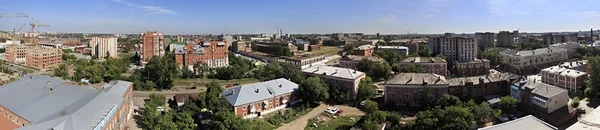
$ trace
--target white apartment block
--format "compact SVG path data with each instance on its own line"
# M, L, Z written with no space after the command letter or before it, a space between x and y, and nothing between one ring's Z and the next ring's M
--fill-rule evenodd
M577 52L577 51L580 47L580 44L576 42L566 42L562 43L559 43L550 45L550 47L555 47L562 48L566 49L569 57L573 57Z
M562 48L542 48L534 50L518 51L510 49L500 52L501 60L502 63L516 68L521 68L539 65L554 63L563 61L568 59L567 50Z
M116 58L117 56L117 38L115 37L92 37L90 41L90 45L92 48L92 56L97 56L99 60L100 59L103 59L107 57L108 57L107 54L108 52L109 57Z
M463 62L467 62L475 60L477 58L478 48L477 42L476 40L472 38L462 37L439 37L435 38L430 38L429 41L429 45L432 49L435 54L440 54L446 57L448 62L456 62L454 61Z

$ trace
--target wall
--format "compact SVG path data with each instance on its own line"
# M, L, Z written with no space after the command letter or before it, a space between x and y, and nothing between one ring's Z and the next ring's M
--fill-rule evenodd
M418 106L419 102L419 94L420 88L423 86L419 85L385 85L384 92L384 98L386 102L390 100L397 104L395 105L406 106ZM431 89L430 92L433 92L436 97L436 100L444 94L448 94L448 86L446 85L430 85Z
M29 122L23 118L17 115L10 110L6 109L4 106L0 105L0 118L4 118L11 121L7 123L14 123L20 127L31 124ZM15 117L18 122L19 123L13 122L11 122L15 120ZM0 126L0 128L5 127L7 126ZM6 122L1 123L4 124L6 124Z
M247 104L240 105L238 106L234 106L235 111L236 115L246 118L252 118L257 116L257 114L251 114L250 111L250 104L254 104L255 106L255 112L261 112L261 116L263 116L280 109L282 109L290 103L291 99L291 93L287 93L289 94L284 94L280 96L275 96L277 97L267 99L269 102L266 110L262 110L262 105L265 100L260 101ZM282 98L286 100L287 100L287 102L282 104L281 99L278 100L278 98ZM262 113L262 111L267 111L270 110L269 113ZM246 106L245 110L244 106Z

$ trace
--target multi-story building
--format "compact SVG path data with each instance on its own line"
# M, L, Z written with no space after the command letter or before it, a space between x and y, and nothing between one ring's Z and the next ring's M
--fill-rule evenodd
M384 88L384 98L386 102L393 102L397 105L404 106L419 106L420 89L426 85L430 87L430 91L436 98L436 100L444 94L448 93L448 87L449 85L444 76L439 75L431 73L401 73L385 81Z
M117 38L115 37L92 37L89 44L91 46L92 50L92 56L95 56L99 58L97 59L103 59L107 57L115 58L118 56L117 53ZM107 55L108 53L108 57Z
M318 77L324 81L329 85L330 89L338 89L342 91L351 91L353 95L356 95L361 80L366 76L364 72L361 72L353 69L333 67L329 66L312 66L302 70L304 74L310 77Z
M509 48L516 47L520 44L519 33L518 31L513 31L512 33L508 31L501 31L497 34L497 38L496 47L507 47Z
M7 45L5 52L6 59L9 63L10 62L18 64L21 64L26 62L26 58L28 53L28 50L32 47L20 44L9 44L11 45Z
M79 86L72 82L46 76L32 75L28 75L18 80L4 85L0 87L0 125L0 129L38 130L63 129L61 130L80 129L109 130L125 130L133 111L133 87L131 82L121 81L113 81L106 84L99 90L91 87L83 86Z
M304 56L300 56L284 57L285 64L286 63L287 63L298 66L306 66L320 61L325 60L325 56L324 55L310 56L302 55Z
M399 64L399 68L403 68L411 64L413 64L417 66L422 66L425 70L425 71L429 73L433 73L444 76L447 76L448 72L448 70L446 60L443 59L438 57L409 57L402 60Z
M476 59L478 51L478 46L476 40L472 38L462 37L438 37L434 38L430 38L429 41L429 45L432 49L435 55L436 54L440 54L446 57L446 60L452 62L456 61L461 62L468 62Z
M297 39L296 38L295 43L298 48L298 50L307 51L308 51L310 43L310 41L302 39Z
M455 78L447 79L449 86L448 94L454 95L458 97L471 98L475 98L493 94L502 95L506 93L507 89L505 86L509 81L509 77L507 73L495 73L491 74L487 74L478 76L466 77Z
M510 49L505 50L501 52L500 51L501 61L502 64L506 65L508 71L515 73L520 74L524 72L532 72L539 69L544 68L555 65L558 63L568 59L567 50L562 48L539 48L541 49L532 50L518 51Z
M568 57L574 57L577 52L577 51L580 47L580 44L576 42L567 42L563 43L558 43L550 45L550 47L554 47L566 49L568 54Z
M589 73L587 64L587 60L583 60L581 61L565 62L564 62L561 64L559 64L560 67L570 69L576 70L584 72Z
M251 46L250 44L246 44L246 42L242 41L235 41L231 44L233 44L232 47L234 48L232 48L234 52L241 52L239 51L246 52L250 52L251 50Z
M489 32L481 33L483 32L478 32L474 34L477 40L478 48L481 50L485 50L486 48L490 48L495 47L495 33Z
M362 45L354 49L354 55L365 56L373 56L371 55L375 52L374 51L375 46L367 44L368 45Z
M227 90L221 93L229 102L233 106L235 114L244 118L249 118L260 117L264 115L284 109L288 106L298 101L294 98L292 93L298 89L298 84L290 81L283 78L272 80L264 82L257 83L244 85Z
M393 50L402 55L403 56L408 56L409 52L409 48L404 46L379 46L378 45L377 50Z
M210 67L224 67L229 65L228 54L227 46L225 42L219 41L212 41L208 42L201 42L197 44L189 43L184 46L178 44L175 49L175 60L177 64L181 67L185 67L191 70L196 63L200 63L205 64Z
M556 34L549 33L542 35L544 44L549 45L550 45L558 43L573 42L577 42L577 35L576 33L572 34Z
M150 32L142 33L141 34L140 38L142 39L139 47L141 48L138 54L140 57L141 61L140 61L142 66L143 66L154 56L162 56L165 54L164 35L160 33L156 32Z
M351 55L350 55L349 55L342 57L339 61L338 59L339 65L339 67L344 68L358 69L356 67L356 66L361 60L365 59L375 63L379 63L384 62L384 60L378 57L370 56Z
M52 68L57 67L62 63L62 49L53 48L35 47L31 47L31 48L27 50L26 63L27 66L40 69L48 69Z
M541 70L542 82L548 84L564 88L571 92L581 92L581 87L585 85L585 81L588 77L586 72L565 68L558 66L551 66L553 67L546 68Z
M455 77L469 76L482 75L489 73L490 65L490 61L486 59L478 59L468 62L455 62L452 66L450 70L452 76Z
M551 85L543 83L539 81L531 80L527 80L523 78L514 83L510 88L511 96L515 98L521 102L521 107L522 107L536 117L540 117L544 119L548 122L554 125L560 125L566 122L575 117L576 117L575 110L569 107L568 104L569 99L567 90ZM519 95L516 98L515 95Z

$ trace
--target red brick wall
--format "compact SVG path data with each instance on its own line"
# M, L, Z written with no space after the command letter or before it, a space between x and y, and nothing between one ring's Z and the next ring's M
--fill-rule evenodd
M217 41L212 41L208 47L204 47L204 53L200 54L192 52L191 51L195 48L194 44L186 44L185 49L186 47L188 52L183 52L188 54L189 55L181 54L176 55L176 63L179 65L193 65L199 62L203 63L207 63L207 60L213 60L213 58L216 60L225 59L229 56L228 55L227 45L223 46L219 46L217 45ZM216 65L216 61L212 61L214 62L212 63ZM184 56L188 56L189 57L184 57Z
M13 124L19 126L17 127L21 127L25 125L29 125L30 123L21 117L15 114L10 110L7 109L1 105L0 104L0 109L2 109L2 111L0 111L0 118L4 118L7 120L0 120L4 122L0 122L0 124ZM18 124L14 122L11 122L16 119L15 118L18 120ZM0 128L8 127L10 126L0 126ZM8 118L10 117L11 119Z
M245 112L247 114L246 116L250 115L250 104L254 104L256 109L261 109L259 110L254 111L256 112L269 110L272 108L270 107L276 108L278 103L281 107L280 100L277 100L277 97L268 99L267 99L269 102L266 110L263 110L263 100L256 102L239 106L235 106L234 108L236 113L236 115L241 116L243 117ZM285 98L289 104L291 95L289 94L284 94L286 95L278 96L278 97ZM243 106L246 106L246 108L244 111ZM273 100L272 104L270 101ZM271 114L270 112L269 114ZM259 105L261 106L258 106Z

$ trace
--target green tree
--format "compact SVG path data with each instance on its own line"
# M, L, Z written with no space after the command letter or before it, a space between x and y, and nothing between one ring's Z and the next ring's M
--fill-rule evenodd
M433 130L462 130L469 129L474 119L473 114L469 110L469 109L457 106L449 106L444 109L438 108L440 107L430 110L422 111L418 112L414 121L413 125L414 129Z
M600 58L599 56L596 56L592 57L588 57L588 71L590 72L589 75L590 78L586 81L586 85L589 89L588 91L587 88L584 92L589 99L593 102L599 101L600 97L599 99L600 95L598 93L600 89Z
M354 52L355 46L352 44L348 44L343 46L343 50L341 51L342 55L341 53L342 56L348 55L352 55Z
M177 129L182 130L194 130L195 128L194 124L195 125L193 117L192 119L192 114L187 112L176 112L173 116L173 120L175 123Z
M375 112L379 110L378 105L378 103L374 101L370 100L367 100L364 102L363 111L367 113L371 113Z
M518 102L515 98L508 96L504 96L503 98L502 96L500 103L499 101L498 106L502 111L504 113L511 113L515 111L516 106Z
M421 87L420 88L418 93L419 97L419 106L426 109L427 108L429 108L435 104L436 100L435 101L435 96L432 91L430 86L429 85L425 85Z
M493 49L495 50L490 50L484 51L479 53L479 58L482 59L486 59L490 61L490 65L500 65L501 61L501 58L499 53L503 50L499 49Z
M479 123L484 123L488 121L488 120L498 116L500 113L500 111L495 110L491 107L489 103L485 102L480 103L482 104L473 107L471 111L472 111L474 118L474 120L478 122Z
M198 77L204 77L205 74L210 72L210 68L208 67L209 66L200 62L197 62L197 63L193 65L193 67L196 73L197 76L198 74Z
M413 65L415 64L410 64L401 69L401 72L408 73L424 73L426 72L424 67L423 66Z
M311 77L301 84L301 86L299 89L299 95L302 100L306 102L311 103L325 100L329 98L328 87L320 78L316 77Z
M68 75L69 77L68 71L65 64L60 64L58 68L53 69L54 76L61 77L64 79L67 79Z
M578 107L580 103L580 99L578 97L574 97L572 100L571 105L572 107L577 108L578 108Z
M446 94L442 95L438 100L436 104L441 107L444 108L448 106L460 106L462 103L458 97L452 95Z
M419 47L420 49L418 51L418 55L422 57L430 57L432 52L431 51L429 47L430 46L424 45L423 45Z
M144 72L145 72L147 79L148 79L155 83L158 88L170 89L173 85L174 77L177 73L177 71L172 71L177 69L178 68L174 60L174 56L172 53L168 53L161 57L159 56L154 56L147 64Z
M373 88L373 84L374 84L371 78L369 77L364 77L366 78L362 79L359 85L358 91L357 94L357 98L361 101L373 98L375 96L376 92L375 88Z
M389 64L392 69L392 70L397 72L401 70L396 70L400 67L398 67L399 62L403 60L404 58L401 54L396 52L397 51L391 50L378 50L375 52L375 56L377 56L383 59Z

